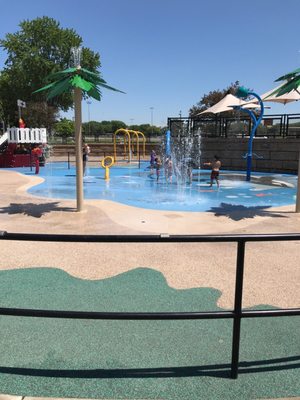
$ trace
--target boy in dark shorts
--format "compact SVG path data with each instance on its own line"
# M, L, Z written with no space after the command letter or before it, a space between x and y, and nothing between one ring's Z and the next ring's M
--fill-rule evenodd
M211 162L204 163L204 165L208 165L211 166L212 169L210 179L210 186L211 188L215 179L218 187L219 187L219 171L221 167L221 162L218 156L214 155L215 160Z

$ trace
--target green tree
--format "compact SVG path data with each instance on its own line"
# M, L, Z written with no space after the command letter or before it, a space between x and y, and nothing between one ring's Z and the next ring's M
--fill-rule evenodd
M71 57L71 48L81 46L83 39L72 29L63 29L58 21L48 17L35 18L37 19L23 21L19 24L20 30L15 33L10 33L6 35L4 39L0 40L0 45L7 53L7 59L3 70L0 75L0 100L2 101L7 123L16 124L17 99L21 99L27 102L32 101L37 102L45 100L44 95L40 93L32 96L32 92L45 84L45 77L61 70L65 69L69 66ZM100 65L100 55L87 48L82 48L81 66L95 73ZM64 93L63 95L53 98L50 103L51 106L63 111L67 111L73 104L71 93Z
M108 121L104 120L100 122L102 123L101 124L103 128L104 133L110 133L114 132L112 130L112 126L111 121Z
M112 133L119 129L122 129L120 128L126 129L127 125L122 121L117 120L113 120L111 121Z
M140 126L138 125L131 125L129 126L125 129L135 130L136 131L140 131Z
M26 107L22 111L22 117L26 124L26 126L33 127L45 127L49 131L53 130L54 125L57 121L58 117L58 111L56 107L48 106L46 102L30 102L26 103Z
M92 121L91 120L90 125L91 134L98 136L104 133L104 131L103 127L101 123L96 121Z
M99 137L100 135L104 133L104 131L103 127L101 123L97 121L89 121L91 122L86 122L82 124L83 132L84 135L86 136L90 135L95 137Z
M209 108L216 104L226 96L224 95L231 94L235 94L239 86L239 82L237 80L235 83L231 83L231 85L226 88L222 90L215 90L211 91L207 94L204 94L200 100L196 105L192 106L190 110L189 111L189 116L192 117Z
M153 127L149 124L141 124L140 126L139 124L139 128L138 130L142 132L146 135L148 135L152 133L152 129Z
M74 137L74 130L75 132L74 122L66 118L62 118L61 120L54 125L54 128L56 136L62 137L64 142L66 142L68 137Z

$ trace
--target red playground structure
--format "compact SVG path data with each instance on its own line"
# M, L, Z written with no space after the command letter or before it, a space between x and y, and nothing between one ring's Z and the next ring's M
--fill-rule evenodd
M47 145L47 133L45 128L19 128L13 127L8 129L0 138L0 168L8 168L37 166L37 161L39 166L43 166L45 162L44 151Z

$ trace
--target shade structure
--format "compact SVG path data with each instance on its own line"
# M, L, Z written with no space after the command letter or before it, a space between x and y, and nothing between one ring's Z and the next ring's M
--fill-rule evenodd
M289 92L277 97L276 98L276 94L271 95L275 90L279 89L282 85L280 85L265 93L260 96L264 103L265 102L276 102L284 104L286 104L291 102L300 100L300 91L294 89Z
M206 113L211 113L216 114L231 111L233 111L233 106L240 106L244 108L259 108L259 105L254 101L250 102L246 102L242 100L231 94L227 94L223 99L213 106L202 112L196 115L202 115Z

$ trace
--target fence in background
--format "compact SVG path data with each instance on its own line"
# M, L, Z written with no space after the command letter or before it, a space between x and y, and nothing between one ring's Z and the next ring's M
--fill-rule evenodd
M188 131L197 134L200 130L201 134L201 137L221 137L225 138L230 137L245 137L249 136L252 128L252 122L251 118L243 113L241 113L234 117L222 116L222 114L202 117L168 118L168 126L173 135L178 135L183 134ZM260 126L257 128L256 137L277 138L300 138L300 114L275 114L273 115L265 115Z

